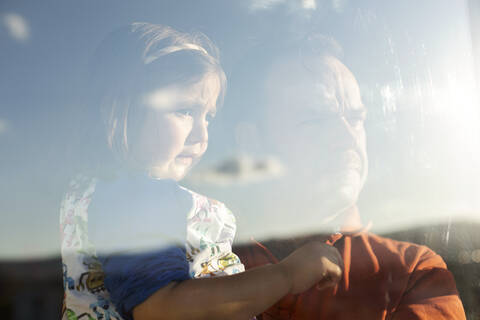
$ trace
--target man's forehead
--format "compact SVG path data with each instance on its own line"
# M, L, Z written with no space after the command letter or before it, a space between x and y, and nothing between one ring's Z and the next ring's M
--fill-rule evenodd
M359 88L356 79L347 67L337 59L333 57L320 57L314 60L308 60L308 64L298 59L281 59L277 60L273 63L267 78L266 86L270 102L272 99L295 108L310 109L318 111L333 112L352 110L361 111L365 108L362 102Z

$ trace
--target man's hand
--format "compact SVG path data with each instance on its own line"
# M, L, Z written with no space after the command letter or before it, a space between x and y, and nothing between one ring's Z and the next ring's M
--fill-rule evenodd
M291 287L290 293L295 294L304 292L317 283L317 288L322 289L327 287L334 286L340 281L342 275L343 261L338 251L335 247L317 241L313 241L297 249L279 263L284 269L290 281Z

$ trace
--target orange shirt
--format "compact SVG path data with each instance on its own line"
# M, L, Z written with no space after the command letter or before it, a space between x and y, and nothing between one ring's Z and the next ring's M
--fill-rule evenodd
M276 240L237 247L235 251L247 269L279 261L285 257L302 244L312 240L320 240L335 246L343 257L345 267L341 282L334 288L328 288L320 291L314 287L300 295L288 295L262 314L259 319L340 319L345 320L360 319L390 319L397 320L430 319L435 320L450 319L465 319L465 313L457 292L454 279L441 257L427 247L405 242L396 241L364 232L353 234L336 234L328 237L317 235L294 240Z

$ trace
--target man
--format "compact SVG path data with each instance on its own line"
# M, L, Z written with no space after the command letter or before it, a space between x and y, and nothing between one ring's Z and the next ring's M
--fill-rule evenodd
M464 311L452 276L441 257L426 247L404 242L400 242L370 234L362 224L356 203L365 182L368 168L364 124L366 109L362 102L358 83L349 69L337 58L325 51L296 49L285 51L269 65L263 92L264 126L269 147L286 164L287 172L285 179L270 192L276 196L264 200L272 203L272 207L292 209L291 217L280 216L292 227L303 231L303 235L242 246L234 249L247 269L279 261L301 245L311 241L323 241L337 248L344 260L343 278L336 287L319 290L315 287L301 294L288 296L261 315L263 319L465 319ZM318 233L326 226L338 232L325 235Z

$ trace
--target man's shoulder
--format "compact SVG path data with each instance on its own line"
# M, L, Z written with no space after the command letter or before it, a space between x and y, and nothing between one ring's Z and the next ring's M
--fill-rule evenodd
M397 260L410 269L409 271L413 271L413 269L434 267L439 268L447 268L441 256L425 245L416 244L411 242L396 240L371 233L362 233L357 239L353 238L357 241L361 241L373 251L377 257L388 258Z

